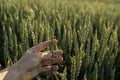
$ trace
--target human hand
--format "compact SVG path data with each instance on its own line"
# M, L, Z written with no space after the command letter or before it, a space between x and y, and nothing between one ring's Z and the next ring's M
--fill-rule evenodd
M52 71L57 70L58 70L58 66L57 65L53 65L53 66L51 65L59 62L62 62L63 60L62 56L61 58L63 51L61 50L55 50L54 53L54 58L52 58L52 53L50 51L42 52L40 52L51 45L51 41L45 41L45 42L41 44L37 44L39 45L33 47L29 49L28 50L23 56L17 63L14 63L17 65L18 71L20 71L22 73L23 77L25 80L28 79L34 78L36 76L40 73L42 72L54 70ZM54 44L57 44L57 40L55 39L53 40Z

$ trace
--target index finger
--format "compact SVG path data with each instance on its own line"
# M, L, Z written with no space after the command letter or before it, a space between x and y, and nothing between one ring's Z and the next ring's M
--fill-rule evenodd
M50 40L48 41L46 41L41 44L39 44L29 49L31 51L35 52L39 52L46 48L50 46L52 41ZM53 39L53 43L56 44L57 44L57 40L55 39Z

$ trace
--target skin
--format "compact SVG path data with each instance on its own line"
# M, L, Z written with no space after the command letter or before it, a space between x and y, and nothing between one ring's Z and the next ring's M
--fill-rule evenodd
M54 71L58 70L58 65L56 65L52 66L52 64L58 63L63 61L63 59L62 55L63 51L61 50L55 50L53 55L54 57L55 58L50 58L52 57L52 53L50 53L50 51L41 52L45 49L45 48L50 47L51 41L46 41L41 44L39 44L29 49L25 53L20 60L16 62L16 63L5 69L1 71L0 72L0 80L29 80L33 78L39 74L39 73L49 71ZM57 44L57 40L55 39L53 39L54 44Z

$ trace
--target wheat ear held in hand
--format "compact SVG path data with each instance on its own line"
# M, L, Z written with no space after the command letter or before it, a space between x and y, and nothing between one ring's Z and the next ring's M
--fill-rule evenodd
M51 29L50 33L51 31L51 43L50 50L52 54L52 58L53 58L54 54L53 55L54 47L54 43L53 38L54 40L54 34L52 28ZM51 58L51 63L54 61L52 61L53 59L52 60ZM52 69L51 71L53 71ZM52 66L53 65L51 65L51 66Z
M55 45L53 40L54 38L54 32L52 31L54 31L51 27L50 31L51 29L50 33L51 32L50 36L51 34L51 43L50 50L52 54L52 58L54 58L54 47ZM51 73L54 77L55 75L56 80L58 80L57 76L56 75L56 71L53 71L53 69L51 69ZM53 63L53 59L51 59L51 63ZM52 64L51 65L52 67Z

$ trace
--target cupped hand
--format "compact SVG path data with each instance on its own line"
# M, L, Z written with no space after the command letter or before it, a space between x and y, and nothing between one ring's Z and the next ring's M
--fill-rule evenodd
M24 77L24 78L29 79L33 78L39 74L39 73L54 70L52 71L57 70L58 70L58 65L51 65L57 63L64 61L63 60L62 55L63 51L61 50L55 50L53 53L53 54L49 51L42 52L45 48L50 47L51 43L51 41L46 41L41 44L39 44L29 49L28 50L16 64L18 65L19 72L20 71L21 71ZM53 39L54 44L57 44L57 40L55 39Z

